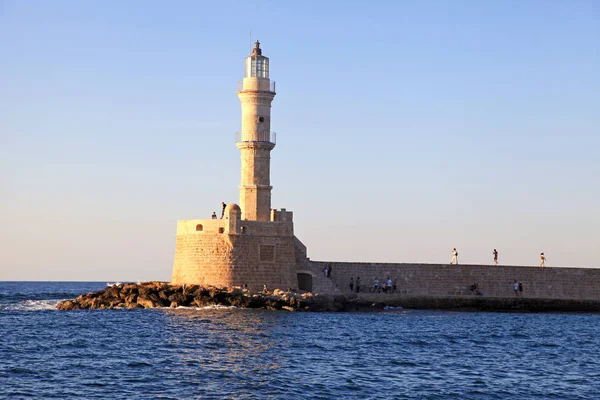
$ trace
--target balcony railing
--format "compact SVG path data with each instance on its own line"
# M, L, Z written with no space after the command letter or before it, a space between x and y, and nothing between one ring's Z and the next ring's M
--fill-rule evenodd
M263 132L243 134L240 132L235 132L235 139L236 143L243 142L266 142L276 144L276 132Z
M276 82L274 81L270 81L270 92L276 93ZM244 90L244 88L243 81L241 80L238 81L237 90L240 91Z

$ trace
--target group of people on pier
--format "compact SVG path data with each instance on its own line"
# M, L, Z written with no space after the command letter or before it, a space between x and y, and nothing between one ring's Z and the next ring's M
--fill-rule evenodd
M373 285L370 289L370 293L385 293L389 294L397 292L397 285L398 279L394 278L393 282L389 276L386 281L380 282L378 278L374 279ZM356 280L351 276L349 285L350 291L358 293L361 291L361 286L360 277L356 277Z
M450 264L451 265L458 265L458 252L456 248L452 248L452 258ZM498 265L498 257L499 253L496 248L495 250L494 248L492 255L493 253L493 261L494 265ZM539 266L541 267L545 267L545 263L546 259L545 254L542 252L539 257L540 258L540 262Z

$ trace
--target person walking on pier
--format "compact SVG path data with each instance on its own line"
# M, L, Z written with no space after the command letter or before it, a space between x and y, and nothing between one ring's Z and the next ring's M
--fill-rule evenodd
M540 267L545 267L545 262L546 258L543 252L540 255Z
M372 290L373 293L381 291L380 290L380 286L378 278L375 278Z
M220 218L223 219L225 210L226 208L226 203L224 202L222 202L222 213Z
M452 259L450 265L454 264L458 265L458 252L456 248L453 248L452 253Z
M513 285L514 293L515 291L515 296L518 296L519 288L519 284L517 280L515 280Z
M498 252L495 248L493 251L493 255L494 257L493 261L495 265L498 265Z
M357 277L355 281L355 285L356 293L359 293L360 291L360 279L357 275Z
M351 277L349 285L351 293L352 291L353 293L354 285L354 281L353 277Z

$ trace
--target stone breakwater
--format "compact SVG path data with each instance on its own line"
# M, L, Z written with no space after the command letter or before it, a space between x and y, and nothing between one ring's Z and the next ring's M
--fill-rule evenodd
M273 292L253 293L236 288L203 287L196 285L177 285L161 282L148 282L137 284L132 283L108 286L102 290L82 295L75 299L62 301L56 307L60 310L104 309L126 308L125 309L224 306L275 310L325 312L370 311L383 310L387 307L411 309L428 309L470 311L510 311L533 312L600 312L600 300L577 300L471 296L416 296L376 294L323 295L308 293L285 292L277 289Z
M174 285L162 282L148 282L137 284L131 283L108 286L102 290L82 295L73 300L66 300L58 303L57 310L107 309L126 308L126 309L180 307L233 306L241 308L250 308L295 311L343 311L352 310L357 311L376 308L382 309L384 305L362 300L357 297L349 299L345 296L326 296L307 293L285 292L277 289L273 292L253 293L236 288L203 287L196 285Z

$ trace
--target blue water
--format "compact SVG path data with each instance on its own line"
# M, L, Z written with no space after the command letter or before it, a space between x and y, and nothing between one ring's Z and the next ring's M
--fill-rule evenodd
M57 311L52 308L60 300L104 287L106 283L46 283L0 282L0 399L383 399L600 399L600 314L473 313L396 310L366 314L298 313L232 309L185 309Z

